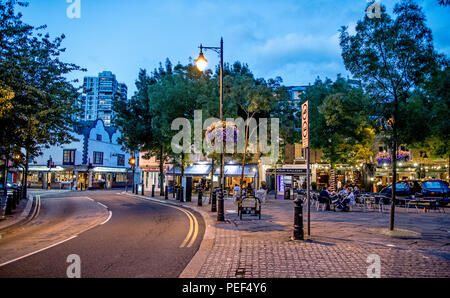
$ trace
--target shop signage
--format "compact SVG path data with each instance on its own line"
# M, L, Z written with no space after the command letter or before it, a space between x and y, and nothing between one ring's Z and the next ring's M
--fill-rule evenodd
M281 175L286 174L306 174L306 169L299 169L290 168L286 169L277 169L277 174ZM268 169L267 168L266 173L275 173L275 170L273 169Z
M304 148L308 148L309 146L309 124L308 105L308 101L306 101L302 106L302 147Z

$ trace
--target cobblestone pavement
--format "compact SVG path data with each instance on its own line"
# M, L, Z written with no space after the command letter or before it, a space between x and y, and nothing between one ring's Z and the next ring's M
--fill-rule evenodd
M307 237L305 225L305 241L291 241L293 218L293 201L270 200L262 206L263 214L261 220L251 216L246 216L240 221L237 215L235 203L229 199L225 201L226 221L221 223L214 222L215 240L212 250L197 276L204 278L215 277L232 278L247 277L264 278L334 277L367 277L367 269L372 262L368 262L368 255L375 254L381 258L381 277L450 277L450 209L445 213L418 213L412 208L408 212L403 208L396 208L396 228L414 231L421 235L401 238L388 236L381 233L380 229L387 228L389 223L389 212L365 211L357 208L347 213L317 211L311 208L311 236ZM208 212L210 208L206 200L203 207L196 207L197 201L194 197L192 203L185 203ZM215 213L207 212L211 217L216 218ZM306 218L306 209L303 216Z

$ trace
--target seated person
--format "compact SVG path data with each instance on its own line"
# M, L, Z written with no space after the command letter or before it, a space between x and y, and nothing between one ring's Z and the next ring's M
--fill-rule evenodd
M326 187L323 187L319 194L319 202L322 203L326 203L326 210L330 210L330 206L331 202L330 192L328 191Z
M349 192L346 198L349 202L350 205L354 206L356 204L354 192L353 192L352 188L349 188Z
M259 190L256 192L255 197L260 199L261 202L265 203L266 199L266 190L261 186Z

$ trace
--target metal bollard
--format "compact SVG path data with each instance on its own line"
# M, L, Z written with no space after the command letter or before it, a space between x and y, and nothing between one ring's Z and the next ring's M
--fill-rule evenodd
M168 187L169 186L165 185L165 190L164 197L165 195L165 200L168 200Z
M138 195L138 184L135 184L135 194Z
M11 201L12 199L12 209L15 210L17 206L17 192L15 189L12 194Z
M217 204L216 195L217 197L216 189L214 189L212 193L211 210L211 212L217 212L217 206L216 202Z
M174 193L176 194L176 200L179 201L180 199L179 192L179 188L177 185L174 189Z
M172 190L172 197L175 198L176 196L176 187L173 183Z
M198 206L202 206L202 198L203 200L202 195L202 190L200 187L198 190Z
M13 202L12 201L12 195L10 194L8 194L6 200L6 204L5 215L11 215L12 213L13 208L12 207Z
M219 197L218 201L218 205L219 213L218 211L217 221L223 221L225 220L224 215L224 202L223 197L224 199L224 194L222 189L219 189L219 192L218 197Z
M295 206L294 207L294 224L293 239L296 240L303 240L304 238L303 225L303 209L302 205L303 201L300 199L296 199L294 202Z
M141 186L142 186L141 189L141 195L144 196L144 183L142 183Z
M152 185L151 197L154 197L155 195L155 185Z
M186 202L184 196L184 188L182 185L179 189L180 195L180 202Z

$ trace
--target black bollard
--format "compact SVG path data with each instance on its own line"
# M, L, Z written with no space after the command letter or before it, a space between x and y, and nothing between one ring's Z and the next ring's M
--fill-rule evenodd
M217 221L223 221L225 220L224 215L224 194L222 189L219 189L218 196L218 207L219 211L218 212Z
M165 195L165 200L168 200L168 187L169 186L165 185L165 190L164 197Z
M17 206L17 192L18 191L14 190L12 196L12 209L15 210Z
M144 196L144 185L142 182L141 187L142 185L141 191L141 195Z
M151 197L154 197L155 195L155 185L152 185Z
M211 212L217 212L217 206L216 195L217 197L216 189L214 189L212 193L211 209Z
M179 192L179 188L177 185L174 189L174 193L176 194L176 200L179 201L180 199Z
M184 187L182 186L181 185L179 189L180 193L180 202L186 202L184 195Z
M11 215L12 213L13 208L12 207L13 202L12 201L12 195L10 194L8 194L6 200L6 204L5 215Z
M172 187L172 197L175 198L176 196L176 187L174 184Z
M198 206L202 206L202 199L203 201L202 194L202 190L199 186L198 191Z
M135 194L138 195L138 184L135 184Z
M296 199L294 202L295 205L294 210L294 224L293 239L296 240L303 240L304 238L303 225L303 209L302 205L303 201L300 199Z

